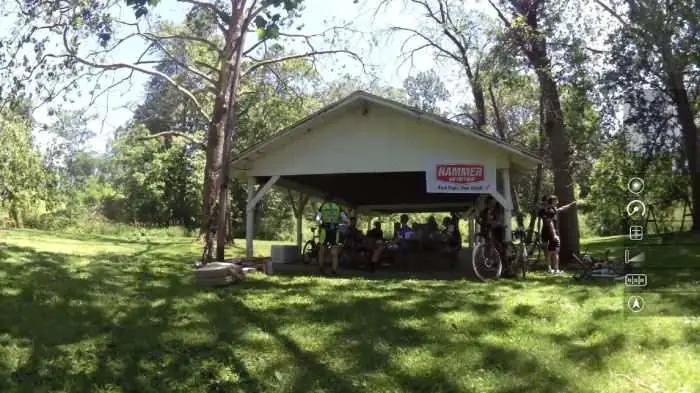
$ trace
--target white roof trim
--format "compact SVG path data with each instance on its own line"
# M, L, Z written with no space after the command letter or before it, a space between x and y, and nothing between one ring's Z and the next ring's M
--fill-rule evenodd
M418 119L427 121L434 125L441 126L465 136L469 136L509 152L522 159L535 165L541 164L542 160L530 153L525 152L489 136L478 133L465 126L446 118L412 108L406 105L362 91L356 91L344 98L323 108L298 122L294 125L277 133L269 139L246 150L232 160L232 168L253 158L256 154L285 139L293 137L297 134L309 130L312 124L328 117L362 100Z

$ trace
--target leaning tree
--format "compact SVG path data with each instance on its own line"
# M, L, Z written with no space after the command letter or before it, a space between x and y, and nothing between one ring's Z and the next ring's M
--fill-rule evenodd
M22 0L16 4L16 26L12 33L13 38L3 46L0 61L4 66L5 80L13 80L8 95L16 95L31 88L44 101L52 101L69 89L79 89L79 80L90 78L97 81L93 96L97 97L116 85L129 82L135 73L157 77L174 87L191 102L207 125L205 141L206 157L201 234L211 236L211 228L216 228L216 259L223 260L226 240L226 223L230 206L229 165L237 121L235 109L241 80L257 69L288 60L343 53L360 62L360 57L352 51L337 48L345 46L337 38L343 27L338 25L318 34L286 33L285 29L303 29L294 25L303 10L303 0L235 0L225 1L177 0L186 7L187 28L167 33L150 31L153 22L148 10L157 5L158 0L125 0L134 12L126 18L121 15L122 0L80 2L73 0ZM186 62L165 50L173 41L187 45L205 45L209 50L209 55ZM297 41L307 49L303 52L275 57L265 56L268 43L282 38ZM172 63L198 81L196 90L188 87L155 67L165 61ZM137 41L147 48L130 61L122 58L113 59L118 52ZM183 136L181 129L159 132L160 136ZM117 73L121 76L104 86L107 73ZM328 49L317 47L319 38L327 43ZM250 43L246 41L253 33L258 38Z

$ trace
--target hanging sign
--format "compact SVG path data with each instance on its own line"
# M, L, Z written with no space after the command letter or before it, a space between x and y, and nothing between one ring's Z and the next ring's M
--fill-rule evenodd
M496 189L496 169L479 163L462 163L446 162L429 164L426 169L426 187L427 193L489 193Z

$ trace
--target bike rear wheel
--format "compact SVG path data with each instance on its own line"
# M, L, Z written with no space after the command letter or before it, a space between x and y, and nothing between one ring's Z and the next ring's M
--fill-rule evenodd
M524 244L519 244L517 245L513 245L515 266L516 268L516 273L520 273L522 279L525 280L529 269L529 262L527 248Z
M484 242L475 247L472 257L472 264L475 275L482 281L487 281L499 278L503 271L503 264L501 256L496 247L489 247Z
M313 240L309 240L304 244L302 254L302 261L304 264L317 263L318 257L318 246Z

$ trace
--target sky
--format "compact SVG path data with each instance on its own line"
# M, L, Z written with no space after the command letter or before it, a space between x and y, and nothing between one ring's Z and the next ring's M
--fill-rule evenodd
M433 69L439 74L450 90L453 101L461 103L468 99L468 89L458 67L450 62L441 61L437 64L432 53L427 50L417 52L409 62L404 53L420 44L417 40L402 48L404 42L411 34L399 32L388 34L390 26L405 26L419 29L426 24L425 16L415 5L409 6L405 0L392 0L387 7L377 12L378 0L361 0L357 5L351 0L336 0L331 8L328 0L306 0L299 24L304 26L300 33L319 33L331 26L345 26L356 32L347 34L335 45L344 47L361 55L365 63L370 65L380 84L399 87L405 78L418 72ZM144 88L149 76L144 74L134 73L129 83L124 83L115 88L110 89L95 102L91 102L87 94L76 97L71 109L85 108L94 119L89 121L88 126L95 134L88 147L97 152L105 152L115 129L131 119L132 110L144 97ZM317 64L321 77L329 83L344 74L363 75L363 70L359 63L344 56L323 56ZM187 6L174 0L162 0L149 16L150 20L158 19L177 23L182 22ZM146 47L145 41L137 38L128 40L110 54L109 62L133 62ZM486 0L475 0L468 3L468 7L495 20L496 14ZM50 123L49 104L38 108L34 114L39 123ZM124 77L127 71L107 73L100 84L106 86ZM133 20L133 11L124 5L113 10L122 19ZM288 42L284 46L302 53L306 49L300 43ZM39 145L46 145L49 135L37 131L36 135ZM81 83L79 90L87 91L92 87L86 83ZM329 48L321 40L314 43L317 48ZM443 110L456 109L449 107L449 103L443 103ZM257 40L254 36L247 39L249 44ZM371 45L373 36L377 41Z

